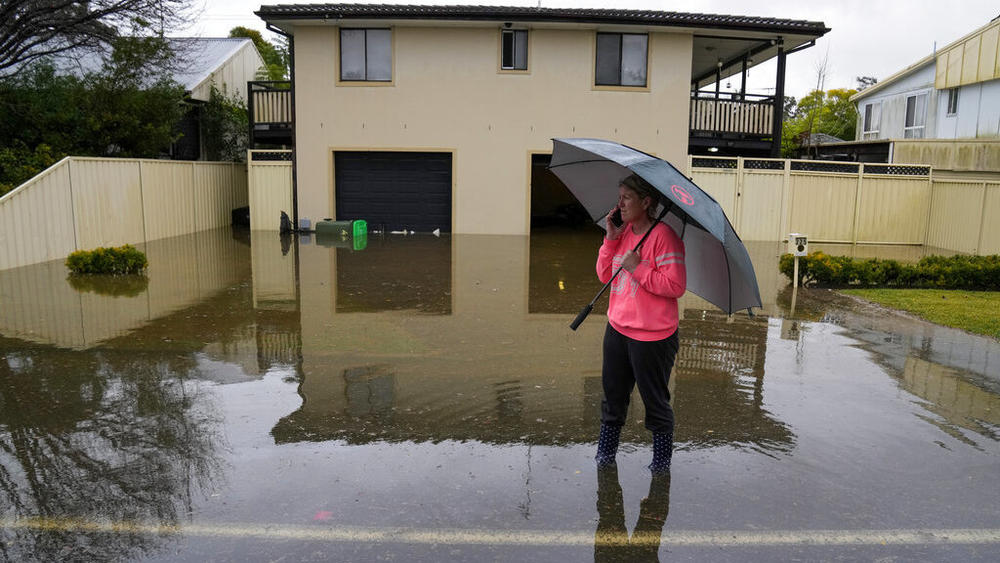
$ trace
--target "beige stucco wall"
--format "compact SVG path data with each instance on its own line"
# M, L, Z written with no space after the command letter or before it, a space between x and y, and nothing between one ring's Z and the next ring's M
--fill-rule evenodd
M529 72L503 73L499 71L499 30L493 27L397 27L393 29L393 82L389 85L338 85L338 35L336 26L295 28L298 216L314 221L335 215L333 152L337 150L400 150L447 151L453 153L453 231L459 233L498 234L528 234L530 210L530 154L550 152L552 137L598 137L620 141L678 163L685 162L687 146L687 114L692 54L691 35L652 33L649 40L648 89L628 91L598 90L593 87L595 30L532 29L529 35Z

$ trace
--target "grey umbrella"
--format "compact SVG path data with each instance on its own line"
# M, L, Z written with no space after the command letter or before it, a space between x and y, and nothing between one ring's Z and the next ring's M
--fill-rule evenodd
M685 244L687 277L687 289L728 313L762 306L755 273L748 253L719 204L668 162L615 142L597 139L553 139L553 154L549 168L569 189L596 222L604 227L604 216L617 204L619 183L634 172L658 190L661 197L657 205L657 216L680 236ZM571 326L575 330L591 310L594 304L611 282L587 305Z

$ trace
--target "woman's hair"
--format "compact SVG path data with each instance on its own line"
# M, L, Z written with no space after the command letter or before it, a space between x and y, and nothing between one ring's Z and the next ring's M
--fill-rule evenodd
M632 174L621 181L621 185L635 192L641 198L639 199L648 197L652 199L652 205L650 207L650 213L655 206L658 200L656 189L638 175Z

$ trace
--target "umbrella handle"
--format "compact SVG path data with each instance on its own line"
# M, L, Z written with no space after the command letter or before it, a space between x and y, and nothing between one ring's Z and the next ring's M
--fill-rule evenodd
M593 309L594 305L591 303L584 306L573 322L571 323L570 328L575 331L586 318L590 313Z

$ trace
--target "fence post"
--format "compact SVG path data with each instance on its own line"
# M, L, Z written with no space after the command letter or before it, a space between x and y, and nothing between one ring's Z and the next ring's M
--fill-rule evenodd
M141 219L143 231L143 242L144 244L148 242L146 219L145 212L144 193L146 185L144 177L145 176L144 171L143 160L139 160L139 188Z
M981 206L981 215L979 225L979 236L978 236L975 254L981 256L982 250L984 233L986 221L986 213L987 209L986 205L987 199L987 181L982 181L982 193L983 191Z
M787 240L787 236L790 231L792 208L792 195L790 178L791 164L791 159L785 159L782 179L781 192L781 212L779 222L779 226L778 241Z
M931 219L933 211L933 207L935 196L935 186L933 172L933 167L929 167L928 174L929 190L929 194L927 207L927 211L924 224L925 224L925 230L923 242L923 247L927 249L931 228Z
M858 180L856 186L854 205L854 216L851 235L852 245L857 245L858 241L858 231L860 219L860 203L862 187L864 176L864 163L859 163L858 172Z
M741 156L737 156L737 173L734 203L734 228L737 232L741 232L742 200L742 195L744 184L744 158Z

